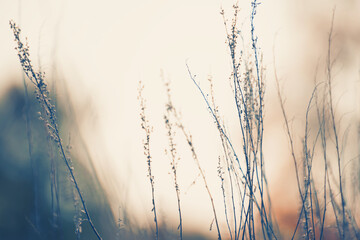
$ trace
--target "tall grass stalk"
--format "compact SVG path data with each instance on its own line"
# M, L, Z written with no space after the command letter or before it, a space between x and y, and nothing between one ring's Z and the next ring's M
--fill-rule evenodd
M224 210L226 223L229 232L230 238L232 240L233 238L231 228L230 226L227 206L226 199L227 199L226 196L224 183L225 179L224 176L223 167L221 162L221 158L219 156L218 161L218 166L217 170L219 179L220 177L221 184L221 188L223 199Z
M345 236L347 229L346 217L345 212L345 202L342 177L341 171L342 171L341 164L341 159L339 145L337 126L335 119L335 116L333 103L332 84L332 68L333 64L336 59L332 60L332 45L333 31L335 12L334 8L333 12L328 40L328 45L327 68L327 73L329 100L329 104L331 120L335 141L335 145L337 157L338 170L339 184L340 195L341 199L342 219L342 230L340 233L341 238L345 240Z
M250 17L251 37L251 44L253 52L254 62L254 66L251 67L247 59L242 59L243 51L239 52L237 38L241 36L241 32L237 27L238 6L234 4L234 16L229 31L224 15L224 11L221 12L223 16L224 20L232 64L233 70L233 82L235 101L238 113L244 148L243 152L246 161L247 169L246 176L250 185L248 189L250 194L250 199L252 199L253 192L255 188L254 181L256 181L260 194L261 205L260 210L261 220L264 238L272 236L271 219L267 217L264 199L264 187L267 187L264 169L263 142L263 109L264 105L263 100L265 89L263 70L260 63L262 58L258 55L257 38L255 34L255 28L254 21L259 3L256 1L251 2L252 9ZM249 222L249 230L254 232L254 225L252 201L250 201L249 208L251 212ZM245 72L242 73L241 66L242 60ZM253 178L256 173L256 180Z
M166 108L164 116L165 126L167 130L169 149L171 160L171 167L174 183L174 185L176 193L178 210L179 220L178 231L179 229L179 239L182 240L183 238L183 224L181 208L180 191L179 185L178 183L177 168L180 158L177 153L176 147L176 143L174 142L175 132L174 127L176 127L176 122L174 126L174 124L172 118L173 113L174 115L174 107L171 98L170 82L165 82L165 84L167 95L167 99Z
M328 40L327 53L325 62L326 76L326 81L318 83L316 78L318 70L317 66L315 70L315 85L306 110L305 123L305 132L303 140L303 154L302 165L296 157L293 139L284 105L284 101L280 89L276 68L275 57L274 60L274 70L280 104L290 145L290 151L293 159L298 189L301 200L300 213L291 239L295 238L300 222L303 226L302 231L304 239L316 239L317 235L321 239L325 239L325 231L327 228L326 220L335 222L339 239L348 239L354 237L359 238L358 233L358 227L355 221L352 220L352 215L351 211L346 204L343 182L342 152L344 151L344 144L340 150L338 124L335 120L336 116L333 104L333 88L332 83L333 79L332 72L337 59L332 57L332 48L334 21L335 9L332 16L330 30L328 34ZM317 143L320 138L321 145L321 153L324 167L322 188L323 194L323 199L321 204L313 175L312 167ZM337 176L333 173L328 154L331 149L327 143L328 139L333 136L334 138L334 145ZM318 132L310 131L309 122L309 114L313 104L316 108L316 113L318 124ZM310 132L315 132L312 150L309 145ZM331 204L333 216L328 210L327 203ZM299 173L302 169L302 182ZM344 131L344 138L346 138L347 131Z
M202 168L196 152L195 149L191 134L186 130L184 125L182 123L180 117L172 103L170 96L168 91L168 97L170 105L167 106L171 108L171 109L172 114L174 117L176 121L176 126L180 129L184 136L192 154L192 156L196 164L199 171L200 175L202 178L209 198L211 203L215 223L218 235L218 240L221 240L222 238L219 225L216 209L213 197L208 184L207 181L205 174Z
M22 67L25 74L29 80L31 82L35 85L36 97L40 104L42 108L43 112L40 117L44 122L46 126L49 135L56 145L62 158L63 159L68 170L72 181L74 184L76 191L79 196L84 212L92 230L95 234L98 239L102 239L100 235L96 229L93 223L85 203L84 199L77 181L75 177L74 170L71 164L70 159L65 152L63 142L60 136L56 115L55 107L52 102L49 96L49 92L47 86L44 79L46 75L42 72L35 71L32 65L30 58L29 47L27 44L23 44L20 38L21 29L16 25L14 21L10 21L9 23L14 35L15 41L17 43L17 47L15 48L18 52L18 56Z
M151 126L150 125L145 113L146 106L146 102L144 98L143 97L142 92L144 88L141 82L139 82L138 95L138 99L140 102L141 111L140 112L141 126L145 133L145 139L143 140L144 154L146 156L148 168L148 175L151 187L152 200L152 204L153 206L152 211L154 215L155 229L155 239L158 240L159 238L159 231L157 214L155 196L155 186L154 177L152 173L152 158L150 146L150 142L151 132L153 131Z
M245 238L252 239L256 239L255 221L254 217L257 209L260 218L262 233L264 239L277 239L273 229L272 219L268 215L265 205L265 190L269 195L264 168L263 143L263 109L264 105L263 98L265 91L265 87L263 69L261 66L262 57L259 56L257 44L257 38L255 34L254 20L259 3L255 1L251 2L252 10L250 21L251 29L251 38L250 40L253 52L254 61L243 59L244 52L238 48L238 39L241 33L237 26L239 9L237 5L233 5L234 13L231 23L231 27L227 25L224 10L220 10L223 17L232 66L232 82L235 104L237 110L241 133L242 141L242 150L245 167L243 165L229 137L225 132L225 128L219 118L216 105L211 106L210 102L206 95L202 90L192 74L188 65L187 66L189 76L200 92L211 114L214 119L224 146L227 145L224 150L229 149L231 153L238 165L237 170L231 170L236 177L235 171L240 171L239 179L244 185L243 194L239 190L240 196L239 202L241 211L238 216L234 214L235 229L234 232L234 239ZM236 207L233 206L233 211L236 212ZM254 192L258 189L258 193Z
M225 172L223 172L223 167L221 162L221 158L219 156L218 167L218 175L220 179L224 205L224 210L226 222L229 231L230 239L232 240L234 235L234 238L237 239L237 218L236 211L237 213L237 208L235 204L234 187L233 177L237 177L233 167L233 160L232 155L229 149L225 139L219 128L218 128L221 139L222 147L224 152L224 156L227 172L230 188L231 202L231 206L227 206L225 184ZM220 120L220 117L218 113L218 107L215 102L214 89L212 78L210 75L208 78L210 85L210 93L212 105L216 118ZM228 209L232 209L234 226L234 232L233 234L230 226ZM241 197L241 190L239 186L239 193Z

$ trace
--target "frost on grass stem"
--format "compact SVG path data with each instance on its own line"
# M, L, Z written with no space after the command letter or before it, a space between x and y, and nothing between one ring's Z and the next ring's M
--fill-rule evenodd
M35 71L31 62L29 50L29 47L27 43L23 44L20 38L21 29L17 26L15 22L11 20L9 23L14 35L15 41L18 45L14 48L17 50L20 63L25 74L32 83L34 84L36 97L42 109L42 113L40 113L40 119L43 120L46 126L49 136L56 144L60 154L64 161L69 172L71 180L74 184L77 193L80 199L83 210L90 225L93 232L94 232L98 239L102 239L95 227L92 221L86 206L85 201L82 194L74 174L74 171L70 159L66 153L66 149L64 149L63 143L60 137L60 134L56 117L56 113L55 106L53 105L49 96L49 92L47 88L47 84L45 82L45 72Z

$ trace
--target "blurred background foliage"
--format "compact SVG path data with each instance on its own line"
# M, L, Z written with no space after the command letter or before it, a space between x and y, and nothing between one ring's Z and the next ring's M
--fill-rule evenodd
M53 142L49 140L44 124L39 118L40 107L30 87L26 94L23 86L11 85L0 98L0 193L0 239L14 240L21 239L90 239L96 238L80 209L75 191L67 170L63 161L58 155ZM94 223L103 239L150 239L154 235L146 229L140 229L128 216L127 210L119 206L119 212L120 218L112 213L109 202L96 174L84 144L79 144L82 140L77 131L73 130L74 120L70 115L66 115L72 104L59 101L57 109L58 119L61 127L62 137L67 146L67 150L71 153L72 162L77 179ZM160 239L176 239L176 233L170 232L164 222L160 234ZM201 240L206 238L196 234L184 236L185 239ZM80 156L88 156L84 158L80 160ZM80 234L76 234L80 227ZM31 147L31 154L28 152Z
M48 139L44 124L39 118L40 107L30 89L27 100L23 87L11 86L1 98L0 103L0 127L1 131L0 140L0 192L0 239L73 239L75 230L74 222L83 217L76 206L76 196L67 171L52 142ZM72 156L73 164L89 209L94 219L95 224L99 226L105 239L113 239L117 231L115 221L107 200L96 176L79 162L75 152ZM93 235L85 220L81 223L83 239L92 239ZM70 134L65 125L62 124L63 137ZM31 158L29 152L29 146L28 129L31 134L30 146L32 150ZM62 112L58 107L58 119L62 122ZM55 197L58 196L58 203ZM71 122L71 118L66 120ZM26 119L28 113L28 122Z

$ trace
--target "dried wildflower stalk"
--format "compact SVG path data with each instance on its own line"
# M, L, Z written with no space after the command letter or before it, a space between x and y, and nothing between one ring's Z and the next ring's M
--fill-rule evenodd
M10 21L9 23L14 35L16 44L18 46L14 48L18 51L18 56L22 67L25 74L32 83L34 84L35 88L36 97L40 104L42 108L42 113L40 113L40 119L44 121L49 135L51 139L55 142L62 157L70 174L71 181L73 182L80 199L84 212L89 223L93 231L96 235L98 239L102 239L95 227L92 221L86 206L85 201L81 192L79 186L75 177L73 168L71 165L71 159L66 155L62 140L60 136L58 125L57 123L55 106L53 105L49 96L49 92L47 88L47 85L44 80L45 76L45 72L39 72L35 71L32 65L30 58L29 47L27 43L23 44L20 38L20 34L21 30L14 21Z
M175 132L174 127L177 127L176 126L173 121L173 114L174 108L171 99L171 95L170 84L171 83L167 82L165 84L168 100L166 104L166 110L164 116L165 126L167 130L168 141L169 145L169 151L165 151L170 154L171 160L170 160L175 189L176 193L178 209L179 221L178 229L179 231L179 239L182 240L183 238L183 231L182 216L181 209L180 190L178 182L177 170L177 166L180 159L180 158L177 153L176 147L176 143L174 142Z
M166 107L168 116L171 116L174 122L173 123L175 127L181 130L181 132L185 138L188 145L192 154L193 159L195 162L198 168L199 172L199 174L202 178L207 192L210 200L213 212L215 225L216 225L218 235L218 239L220 240L222 239L218 220L213 197L210 190L209 186L207 182L205 174L202 168L200 163L193 143L192 136L186 129L184 125L182 123L180 115L177 111L171 100L170 87L168 81L165 85L167 93L168 101ZM167 120L169 119L165 119L165 121Z
M255 0L251 2L252 10L250 18L251 32L251 37L250 41L253 52L248 56L243 58L245 48L240 50L238 44L239 36L243 41L241 33L237 25L239 8L237 4L233 5L234 13L230 26L224 16L224 9L219 12L223 15L232 68L231 79L234 97L240 128L240 133L242 140L242 145L241 149L244 161L240 161L240 157L235 149L218 115L216 104L212 104L195 79L195 75L192 74L188 65L187 65L189 76L200 92L215 123L222 141L223 147L226 155L230 156L228 167L232 166L232 158L237 162L237 169L229 168L236 180L243 183L243 192L239 187L240 198L238 203L241 210L238 215L234 214L235 227L233 236L235 240L246 237L250 239L256 239L256 233L254 217L256 213L255 208L258 211L261 223L261 228L264 239L276 239L277 237L274 232L272 218L270 214L270 207L268 211L265 206L265 192L270 200L264 167L263 144L264 95L265 91L264 74L264 69L262 66L262 57L258 50L257 42L257 38L255 34L254 20L259 3ZM236 207L233 203L233 211L236 212ZM236 171L240 171L238 176Z
M155 239L158 240L159 238L159 232L157 215L155 197L155 188L154 177L152 174L152 168L151 164L152 162L151 158L150 143L150 135L152 131L152 127L150 126L145 114L146 102L142 95L143 88L144 88L141 82L139 82L138 97L138 99L140 102L141 111L140 112L141 126L145 133L146 138L143 141L144 151L144 155L145 155L147 159L148 169L148 176L150 181L152 194L152 206L153 204L152 212L154 213L155 231Z
M285 124L295 168L296 177L301 203L301 208L292 238L294 239L300 225L302 226L301 233L302 238L307 239L324 239L328 227L325 224L326 221L332 221L337 231L339 239L360 239L359 231L356 222L352 220L352 213L346 203L343 178L343 172L344 168L342 165L344 160L341 154L344 149L340 149L338 124L335 119L336 117L333 103L332 84L334 79L332 71L337 58L332 56L332 50L334 16L333 12L328 39L327 55L325 60L326 78L324 82L317 83L318 65L315 70L315 85L306 110L305 125L305 132L303 140L303 160L296 159L293 139L290 131L288 119L284 107L285 103L280 92L280 86L276 70L275 57L274 60L274 70L280 104ZM314 157L317 153L315 146L319 141L321 145L321 154L324 162L323 183L321 190L316 190L312 169ZM318 129L314 138L312 149L310 149L309 140L311 131L309 119L310 111L313 104L316 108L316 114L318 122ZM327 141L333 136L333 146L335 151L334 158L337 164L331 166L330 161L332 156L328 153L331 149ZM318 191L322 191L324 196L321 204L318 197ZM339 172L336 180L336 169ZM327 211L331 208L332 212ZM321 89L319 85L323 85Z

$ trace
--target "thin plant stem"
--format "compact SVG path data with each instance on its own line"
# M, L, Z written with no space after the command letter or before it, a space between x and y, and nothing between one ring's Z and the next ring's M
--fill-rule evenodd
M140 114L141 122L141 126L145 133L145 140L143 141L144 149L144 155L145 155L147 159L148 171L148 175L151 187L152 205L153 205L152 212L154 213L155 231L155 239L158 240L159 238L159 229L158 222L156 205L155 196L155 186L154 177L152 173L152 157L150 149L150 139L152 130L146 117L145 110L146 107L145 100L142 95L143 87L140 81L139 84L139 90L138 88L139 93L138 98L140 102L141 111Z
M335 9L334 8L332 17L330 30L328 40L328 46L327 67L328 85L329 85L328 89L329 95L329 102L331 121L335 139L335 145L337 157L338 170L339 180L339 187L341 200L342 216L342 230L338 229L341 233L341 239L345 239L346 226L345 203L344 193L342 181L341 166L341 161L338 136L337 128L335 120L334 108L333 106L332 83L332 63L331 46L333 34L333 29L335 13Z
M165 122L165 126L168 132L167 132L170 151L171 161L171 167L173 175L174 184L176 193L178 210L179 220L178 231L179 229L179 239L182 240L183 238L183 233L182 214L181 209L180 190L178 182L177 169L177 165L180 158L180 157L177 156L176 145L174 141L174 138L175 132L173 128L173 123L170 116L175 110L171 98L170 82L166 82L165 84L168 100L166 104L166 109L164 117Z
M27 45L24 45L20 39L20 35L21 29L12 21L10 21L10 26L13 30L14 35L17 45L16 49L18 52L18 56L22 67L25 74L28 78L35 86L38 100L44 111L45 115L41 117L44 121L48 129L49 134L53 140L57 145L61 156L65 163L70 175L70 177L73 183L81 201L84 212L93 232L94 232L98 239L102 239L100 235L96 229L93 223L87 208L82 194L74 173L73 167L71 165L70 160L65 153L56 118L55 109L54 105L51 102L50 98L48 97L49 93L47 89L47 86L44 80L44 73L35 71L31 63L29 51L29 47Z
M211 106L207 98L197 82L196 81L194 76L193 76L187 63L186 64L186 65L189 75L191 79L198 89L204 100L207 106L207 107L211 114L214 119L217 126L224 136L238 164L240 172L244 178L245 182L245 185L250 189L251 184L249 183L247 174L245 174L240 164L239 158L229 138L225 132L219 121L216 117L214 110ZM252 199L251 199L255 204L256 208L260 211L261 208L256 199L256 195L252 195ZM268 226L273 238L277 239L277 238L271 226L269 224ZM264 214L260 214L260 217L263 218L264 223L266 221L266 217Z

